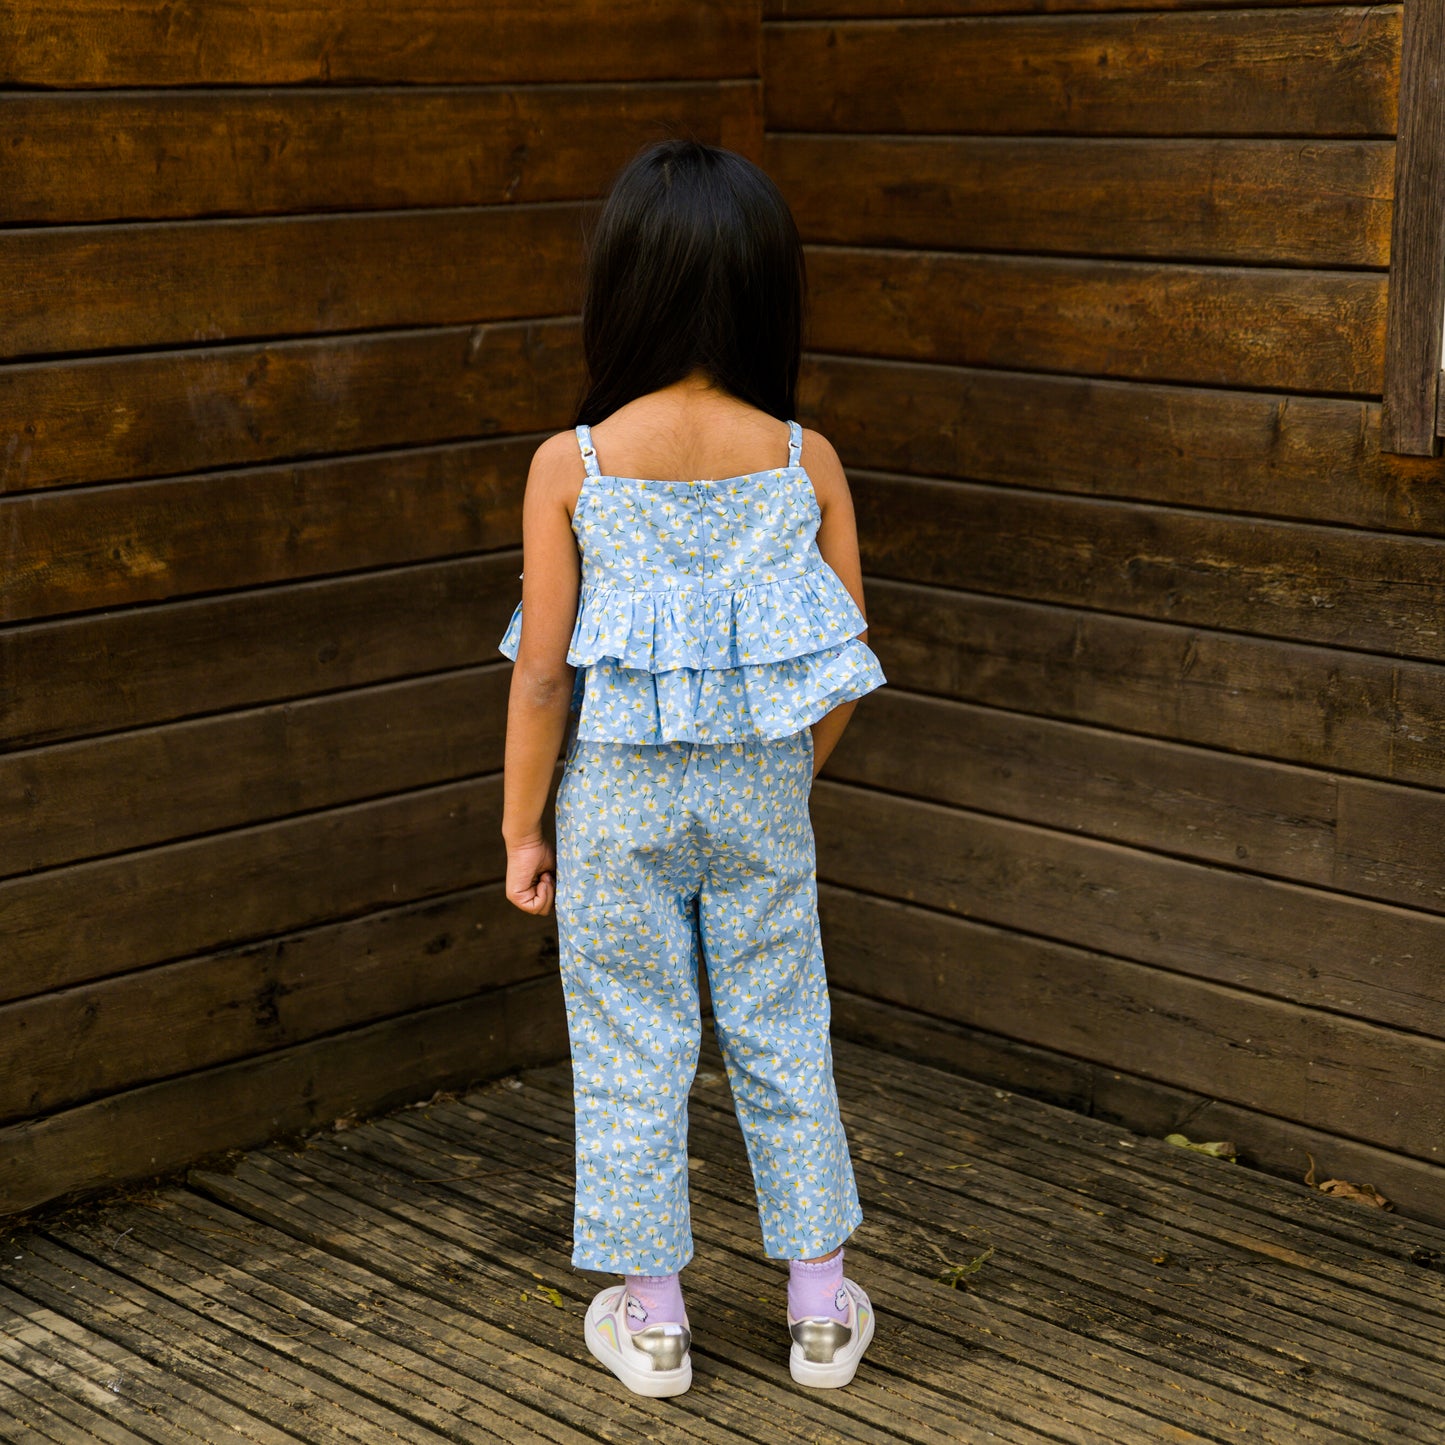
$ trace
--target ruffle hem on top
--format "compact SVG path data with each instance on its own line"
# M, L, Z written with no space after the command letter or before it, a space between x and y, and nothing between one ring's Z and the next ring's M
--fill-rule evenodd
M576 736L583 739L654 744L673 742L714 743L760 737L772 740L795 734L841 703L857 699L886 682L878 659L857 634L867 626L862 614L833 569L823 563L806 572L763 583L721 588L683 587L655 591L588 583L582 589L567 662L587 672ZM520 603L499 646L503 654L515 661L521 634Z

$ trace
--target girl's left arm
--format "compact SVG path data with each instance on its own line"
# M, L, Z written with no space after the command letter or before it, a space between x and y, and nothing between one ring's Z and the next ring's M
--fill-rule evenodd
M542 817L566 727L574 675L566 657L576 617L580 582L580 564L569 511L579 464L571 432L544 442L532 459L523 504L523 625L509 693L505 754L503 832L507 853L507 899L523 910L540 916L551 912L555 894L555 855L542 834Z
M836 572L862 614L864 610L863 583L854 509L844 469L832 446L818 433L807 431L805 435L805 454L809 456L808 473L814 484L821 518L816 540L822 559ZM815 778L839 742L856 706L856 700L838 705L812 726ZM867 642L866 626L857 636Z

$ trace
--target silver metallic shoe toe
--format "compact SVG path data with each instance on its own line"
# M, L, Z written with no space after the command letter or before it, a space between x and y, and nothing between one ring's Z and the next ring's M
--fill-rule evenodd
M648 1355L651 1361L651 1368L656 1371L668 1371L680 1368L690 1349L690 1332L685 1326L675 1323L665 1323L646 1327L629 1335L632 1343Z
M813 1363L826 1364L832 1362L837 1352L851 1341L852 1333L851 1328L835 1320L823 1318L812 1318L799 1321L790 1326L791 1337L800 1347L806 1361Z

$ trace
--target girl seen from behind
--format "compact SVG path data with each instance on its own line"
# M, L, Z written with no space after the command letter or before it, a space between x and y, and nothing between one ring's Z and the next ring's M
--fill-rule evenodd
M789 209L772 181L741 155L693 142L663 141L637 154L611 189L590 245L582 325L588 384L575 427L538 448L525 487L522 598L501 647L515 661L507 725L504 819L508 899L531 914L556 913L573 1066L576 1136L573 1266L623 1275L594 1298L583 1323L587 1347L634 1392L661 1397L689 1388L691 1331L678 1276L693 1254L687 1179L687 1100L700 1049L698 961L707 968L716 1030L752 1167L765 1254L790 1261L787 1317L792 1378L811 1387L843 1386L851 1380L875 1327L868 1295L843 1273L843 1245L862 1217L835 1090L808 802L812 781L841 735L856 700L885 681L867 642L857 538L846 478L829 443L793 420L806 295L802 249ZM556 855L540 831L550 782L565 741L565 767L556 800Z

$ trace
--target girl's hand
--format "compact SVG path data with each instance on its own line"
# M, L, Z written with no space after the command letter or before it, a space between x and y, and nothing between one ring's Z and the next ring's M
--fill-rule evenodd
M507 848L506 895L508 900L523 911L536 916L551 914L555 893L555 858L553 850L544 840L538 838Z

